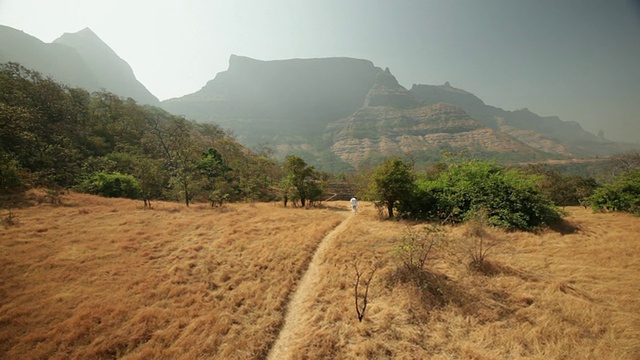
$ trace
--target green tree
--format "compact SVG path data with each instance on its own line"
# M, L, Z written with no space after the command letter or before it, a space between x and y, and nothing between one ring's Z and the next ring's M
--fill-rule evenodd
M21 190L24 185L24 180L20 173L21 171L20 165L18 161L14 159L8 154L1 150L0 151L0 195L10 193L19 190Z
M206 147L200 142L193 138L192 134L193 130L193 123L181 117L175 116L171 116L167 121L157 117L152 117L148 119L149 129L149 135L146 141L146 145L154 149L164 160L171 174L171 179L170 183L175 191L184 199L186 206L188 206L198 190L197 187L203 174L197 171L202 152Z
M161 160L143 156L137 156L136 159L133 172L138 181L140 190L140 195L144 203L145 208L151 208L151 200L157 199L161 197L164 189L169 183L169 174L165 169Z
M292 155L286 157L283 166L284 178L283 183L293 191L293 196L299 199L303 207L305 206L308 199L313 195L317 196L317 185L316 183L318 175L313 166L309 166L302 158Z
M107 197L121 197L135 199L140 195L140 189L138 181L134 176L115 172L111 173L105 172L96 172L82 183L81 188L86 192Z
M210 146L203 154L198 167L204 178L204 188L208 193L208 198L212 206L216 203L222 205L223 201L229 198L228 190L229 186L224 186L227 181L225 178L226 174L231 170L225 163L220 153L214 148Z
M413 190L415 175L410 164L397 157L393 157L384 160L384 162L374 170L371 184L372 188L372 193L379 204L387 208L389 218L393 218L394 214L393 210L397 203L408 200Z

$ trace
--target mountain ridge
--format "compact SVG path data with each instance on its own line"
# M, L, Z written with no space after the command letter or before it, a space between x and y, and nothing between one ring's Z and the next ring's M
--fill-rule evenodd
M443 85L415 85L408 90L400 85L388 68L384 70L367 60L347 58L296 59L265 61L231 55L228 70L219 73L200 90L194 93L161 102L164 109L201 121L213 121L235 132L239 140L247 146L270 143L280 157L294 153L321 167L328 159L340 168L352 169L371 162L363 160L395 155L413 154L424 159L436 159L441 151L471 149L476 156L491 156L510 161L535 161L607 155L620 149L616 143L585 131L577 122L564 122L557 117L541 117L525 109L509 111L488 105L472 93L452 87L448 82ZM360 66L358 78L344 71L347 63ZM357 92L343 90L345 81L358 81ZM315 101L328 93L336 95L331 102ZM324 63L326 67L320 72L307 65ZM462 120L475 125L468 129L459 126ZM264 104L277 104L276 108L289 110L278 112ZM326 111L327 107L340 107L340 111ZM351 96L348 102L343 101L349 92ZM433 115L439 112L450 116Z
M442 85L415 84L409 89L401 86L389 69L378 67L370 60L345 57L283 59L264 61L234 54L230 56L228 69L219 73L196 92L161 102L136 79L132 68L88 27L74 33L66 33L48 44L19 30L0 25L0 62L15 61L69 85L81 87L91 91L107 90L121 97L130 97L141 103L159 106L170 112L203 122L213 122L231 131L246 146L272 145L280 158L293 152L321 169L326 161L329 170L350 170L384 156L412 154L426 161L434 160L442 151L470 149L474 155L517 161L577 158L605 156L624 150L627 145L606 139L602 134L595 135L585 130L576 121L565 121L556 116L540 116L526 109L506 110L485 104L483 100L468 91L454 87L448 82Z
M17 62L26 67L42 73L70 86L80 87L90 91L108 91L125 98L131 97L138 102L153 105L159 105L160 101L142 84L137 80L133 71L127 62L121 58L101 39L90 28L85 28L75 33L66 33L50 43L46 43L22 31L6 26L0 25L0 62Z

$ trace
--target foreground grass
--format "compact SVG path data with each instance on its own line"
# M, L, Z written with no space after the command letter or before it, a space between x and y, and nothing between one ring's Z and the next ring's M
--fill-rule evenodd
M157 203L154 210L141 210L141 203L122 199L107 199L77 194L63 197L64 206L41 205L13 211L16 224L2 230L0 241L0 268L2 275L0 286L0 358L126 358L137 359L160 358L262 358L278 334L288 297L307 265L319 241L348 215L347 211L286 209L274 204L230 205L221 210L204 206L187 208L179 204Z
M640 219L626 214L596 214L575 206L561 229L535 234L518 232L510 233L488 229L486 237L499 244L489 255L487 268L483 273L469 269L470 258L461 244L468 243L469 229L465 226L448 229L448 244L439 250L429 269L444 279L436 295L397 280L399 261L393 255L402 234L425 226L377 220L375 210L368 206L334 242L333 252L325 258L321 279L313 292L318 296L309 300L303 313L296 344L290 349L291 359L312 358L479 359L640 359L640 240ZM361 271L369 263L378 268L369 291L369 307L362 324L356 318L353 286L355 279L354 259L359 259Z
M335 208L313 210L287 209L275 204L244 204L215 209L160 203L152 210L143 210L138 202L73 194L63 197L64 206L37 205L12 211L14 224L0 229L0 358L178 358L265 359L281 329L288 303L321 240L350 215L347 202L332 204ZM409 283L397 281L398 260L394 251L401 236L424 225L379 220L371 204L364 204L361 212L332 237L313 261L313 276L295 311L296 324L289 337L287 359L354 358L514 359L523 358L638 359L640 350L640 218L619 214L597 214L575 207L562 228L537 234L488 230L487 237L499 244L489 256L490 263L484 272L470 271L465 250L459 246L469 240L466 225L447 229L448 245L440 249L428 269L444 279L439 294L431 295ZM362 271L377 267L369 293L370 303L362 323L356 317L353 287L356 261Z

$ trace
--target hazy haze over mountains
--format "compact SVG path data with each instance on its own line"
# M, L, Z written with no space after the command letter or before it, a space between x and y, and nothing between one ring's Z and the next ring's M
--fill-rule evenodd
M0 0L0 23L26 32L49 43L64 33L74 33L88 26L121 57L130 64L139 80L162 100L195 92L218 73L227 69L229 54L239 54L262 60L303 58L350 57L370 60L378 66L389 67L401 85L408 89L414 84L442 84L447 81L480 97L487 103L511 111L526 107L543 117L556 115L564 120L577 122L594 134L603 129L607 138L636 142L640 131L640 101L640 68L636 65L640 54L640 23L637 2L624 0L542 1L516 2L502 0L397 2L387 1L272 1L267 3L246 1L224 2L197 1L185 3L167 0L151 1L88 1Z

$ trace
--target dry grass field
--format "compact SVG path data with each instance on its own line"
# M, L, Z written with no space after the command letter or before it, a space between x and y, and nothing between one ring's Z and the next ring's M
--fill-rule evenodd
M480 271L469 269L469 248L478 229L470 225L445 228L444 241L426 264L438 282L437 290L416 287L411 281L402 281L397 248L402 238L419 232L426 225L380 220L371 204L364 203L359 215L350 214L347 202L330 203L324 208L311 210L283 208L281 204L234 204L214 209L207 206L155 203L152 210L143 210L141 202L68 193L62 199L63 205L36 204L13 209L11 224L3 211L0 238L0 359L386 359L639 359L640 351L640 218L622 214L596 214L581 208L567 208L571 212L563 226L536 234L483 229L485 243L497 244L488 254L489 263ZM355 265L366 275L375 268L368 295L369 304L361 323L356 316L354 291Z

